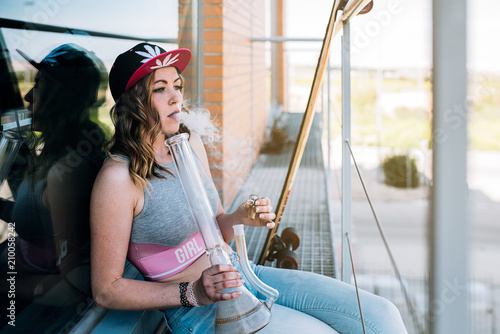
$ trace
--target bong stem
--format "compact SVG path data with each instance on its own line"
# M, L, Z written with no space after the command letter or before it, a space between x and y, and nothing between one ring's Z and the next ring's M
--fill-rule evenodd
M187 133L182 133L166 140L165 143L169 148L175 164L179 177L180 181L199 232L202 238L208 255L212 264L231 264L228 254L222 249L224 242L222 235L218 226L203 183L201 174L196 163L191 147L189 146Z

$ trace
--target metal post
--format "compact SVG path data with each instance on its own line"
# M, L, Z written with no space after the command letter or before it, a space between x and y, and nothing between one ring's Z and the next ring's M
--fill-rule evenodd
M199 106L204 106L204 0L197 0L197 18L198 16L197 25L197 34L196 38L197 44L197 64L196 78L197 82L196 93L198 98L198 102Z
M271 104L271 108L273 111L277 108L278 102L278 89L279 85L278 80L278 63L279 65L278 56L278 47L276 43L271 43ZM277 36L278 30L278 5L276 0L271 0L271 36Z
M331 72L330 55L327 60L327 118L326 122L327 132L327 164L325 174L326 178L325 179L327 198L328 211L329 213L330 227L332 235L333 262L333 272L335 278L340 278L339 273L340 275L338 264L338 258L337 254L335 250L335 242L334 237L335 225L333 211L332 207L333 207L331 195L331 173L332 169L331 154L331 142L332 138L331 131L331 114L332 110L331 101Z
M331 72L330 57L328 57L327 64L327 153L327 167L328 173L330 176L331 168L331 95Z
M384 74L382 70L378 68L376 76L376 129L377 137L377 152L378 160L381 167L382 165L382 155L381 151L382 139L382 127L383 115L382 104L383 90ZM380 182L383 180L383 171L380 166L377 170L377 181Z
M453 333L470 333L468 306L469 302L468 281L469 262L468 257L468 209L466 175L467 151L467 108L466 37L466 0L433 0L433 182L429 233L430 239L430 267L429 330L430 334Z
M342 74L342 190L341 213L342 252L341 259L341 277L343 282L351 283L351 269L347 236L351 235L351 161L350 152L346 141L350 141L351 131L351 112L350 69L350 24L348 19L343 25L343 33L341 46L342 48L342 65L341 70Z
M255 147L254 138L254 120L255 116L254 93L254 49L255 45L252 43L250 43L250 97L251 95L250 102L250 147ZM253 6L254 2L250 2L250 36L253 36L253 30L254 20L253 22L254 14L254 8Z
M324 119L325 111L325 101L324 96L325 90L325 86L322 82L321 86L321 90L320 94L321 100L321 119Z

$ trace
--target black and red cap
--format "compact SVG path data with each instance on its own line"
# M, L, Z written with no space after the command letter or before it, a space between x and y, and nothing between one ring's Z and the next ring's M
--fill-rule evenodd
M163 67L172 66L176 67L182 73L189 63L191 56L191 51L188 49L178 49L167 51L157 45L146 43L140 43L118 56L113 65L109 75L109 84L112 95L115 101L127 90L145 76L155 70Z
M17 49L18 53L30 63L34 67L56 83L61 88L89 101L92 104L97 100L100 86L101 86L101 80L106 80L107 72L101 60L95 56L93 52L87 50L76 44L71 43L58 46L53 50L38 63L22 51Z

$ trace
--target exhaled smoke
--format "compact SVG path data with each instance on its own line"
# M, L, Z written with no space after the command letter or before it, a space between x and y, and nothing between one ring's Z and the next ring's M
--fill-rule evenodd
M184 124L188 128L192 131L198 134L203 140L205 144L215 143L213 142L220 140L220 132L212 122L210 118L210 114L206 109L200 108L193 108L188 112L182 112L179 114L180 122Z
M259 193L259 188L255 181L250 180L246 180L246 172L244 176L241 171L249 171L252 165L254 152L252 140L246 139L240 139L226 143L227 149L233 152L239 152L236 154L226 156L224 160L224 177L228 179L233 188L240 189L241 201L244 201L251 193L257 193L261 196L265 196L270 197L270 194ZM188 128L202 137L204 143L210 146L221 140L221 135L219 129L215 126L210 118L210 114L205 108L198 108L188 105L189 112L180 111L179 116L180 122L184 124Z
M246 197L250 194L257 191L255 183L247 180L247 174L251 169L253 161L253 146L250 139L238 139L240 140L235 140L228 143L228 150L234 152L238 152L238 154L233 154L226 157L225 156L224 165L225 176L234 188L240 189L240 192L244 193Z

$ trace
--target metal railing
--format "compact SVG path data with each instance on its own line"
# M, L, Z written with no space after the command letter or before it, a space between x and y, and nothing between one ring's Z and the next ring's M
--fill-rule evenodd
M109 33L84 29L81 29L44 24L26 21L17 20L2 18L0 18L0 28L6 28L26 30L43 32L62 33L74 35L86 35L96 37L100 37L116 39L120 39L140 41L147 41L161 43L178 43L177 39L151 38L146 38L139 36L135 36Z

